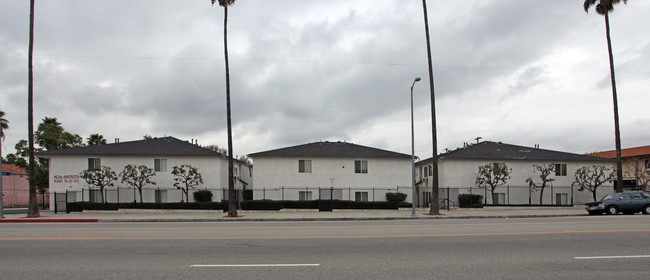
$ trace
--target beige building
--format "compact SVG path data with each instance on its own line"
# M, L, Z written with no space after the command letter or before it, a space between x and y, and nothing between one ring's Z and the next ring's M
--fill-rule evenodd
M624 180L623 183L625 189L631 189L650 190L650 146L641 146L621 150L621 156ZM616 153L615 149L610 151L598 152L588 154L588 155L612 159L616 159Z

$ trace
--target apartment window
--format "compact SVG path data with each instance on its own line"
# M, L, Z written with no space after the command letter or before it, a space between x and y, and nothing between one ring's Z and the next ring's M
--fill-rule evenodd
M154 171L157 172L166 172L167 170L167 160L165 159L154 159Z
M312 164L311 160L299 160L299 173L312 173Z
M239 178L239 165L234 165L233 168L234 177L237 178Z
M355 173L359 174L368 173L368 161L366 160L355 160Z
M428 177L429 175L428 171L428 167L425 167L424 170L424 177Z
M429 166L428 167L429 175L432 176L433 174L432 170L433 172L432 165L431 165Z
M100 158L89 158L88 161L88 170L100 170L101 168L101 162Z
M555 175L558 176L567 176L567 164L556 164L555 167Z
M431 201L431 192L425 192L427 191L423 192L422 201L423 199L423 205L428 208Z
M505 198L505 193L493 193L492 199L493 197L493 203L496 204L504 204L506 203Z
M154 192L154 198L156 203L164 203L168 202L167 199L167 190L163 190L157 189Z
M368 192L355 192L355 201L360 202L367 202L368 200Z
M312 200L312 192L310 191L299 191L299 200L302 201Z

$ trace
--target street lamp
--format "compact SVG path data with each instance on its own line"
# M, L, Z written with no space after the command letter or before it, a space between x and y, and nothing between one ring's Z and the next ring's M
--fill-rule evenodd
M415 169L414 162L415 164L414 147L414 125L413 102L413 92L414 84L422 79L420 77L416 77L413 82L411 88L411 131L412 153L412 188L412 216L415 216L415 205L416 201L415 200L416 198L415 193L416 195L415 186Z

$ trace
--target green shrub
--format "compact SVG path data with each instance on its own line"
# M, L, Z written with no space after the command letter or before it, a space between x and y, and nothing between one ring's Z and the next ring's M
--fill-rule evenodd
M407 196L407 194L396 192L398 193L394 193L391 192L387 193L386 194L386 200L388 203L396 205L401 203L404 202Z
M213 194L210 190L204 189L206 190L200 190L193 193L194 201L197 202L211 202L212 200Z
M111 210L115 211L119 209L166 209L171 210L175 209L198 210L222 210L222 203L218 202L207 202L185 203L176 202L172 203L135 203L131 202L127 203L106 203L84 202L72 202L67 204L69 212L80 212L86 210Z
M459 206L461 208L483 208L482 202L483 198L483 196L482 195L472 194L461 194L458 196Z
M243 199L244 201L253 200L253 190L244 190L243 193Z

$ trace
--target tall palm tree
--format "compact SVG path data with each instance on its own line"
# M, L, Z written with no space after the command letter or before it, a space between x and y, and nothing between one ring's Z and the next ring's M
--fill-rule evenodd
M234 186L234 171L233 152L232 135L231 114L230 91L230 84L229 61L228 53L227 34L228 11L228 7L234 4L236 0L218 0L220 6L224 7L224 52L225 62L226 84L227 119L228 149L228 159L229 163L228 168L228 175L229 173L228 184L228 199L229 203L228 212L228 217L238 217L236 206L236 196ZM211 0L213 6L217 0Z
M29 152L29 200L27 217L38 217L40 215L37 203L37 191L35 173L34 139L33 110L33 54L34 32L34 12L35 0L30 0L30 16L29 39L28 62L28 130Z
M9 123L5 118L5 112L0 110L0 174L2 174L2 168L1 164L2 158L2 140L4 140L5 136L4 130L8 129L9 127L8 123ZM0 219L4 218L3 213L3 207L2 200L0 200ZM0 197L2 197L2 181L0 177Z
M97 145L106 144L108 140L104 139L103 135L99 134L91 134L87 139L87 145L91 146L92 145Z
M432 164L432 189L430 203L430 208L429 215L439 215L439 183L437 145L436 113L435 106L435 100L434 81L432 65L432 61L428 20L428 15L427 11L426 0L422 0L424 13L425 28L427 48L429 79L430 85L431 105L432 127L432 145L433 149Z
M605 16L606 30L606 34L610 67L610 73L613 99L615 130L616 160L617 167L616 172L617 176L615 190L617 192L623 192L623 180L621 154L621 146L618 111L617 93L616 89L614 65L613 54L611 43L609 19L608 14L614 10L614 4L620 3L621 1L626 4L628 0L585 0L584 5L584 10L588 13L590 7L594 6L597 13Z

